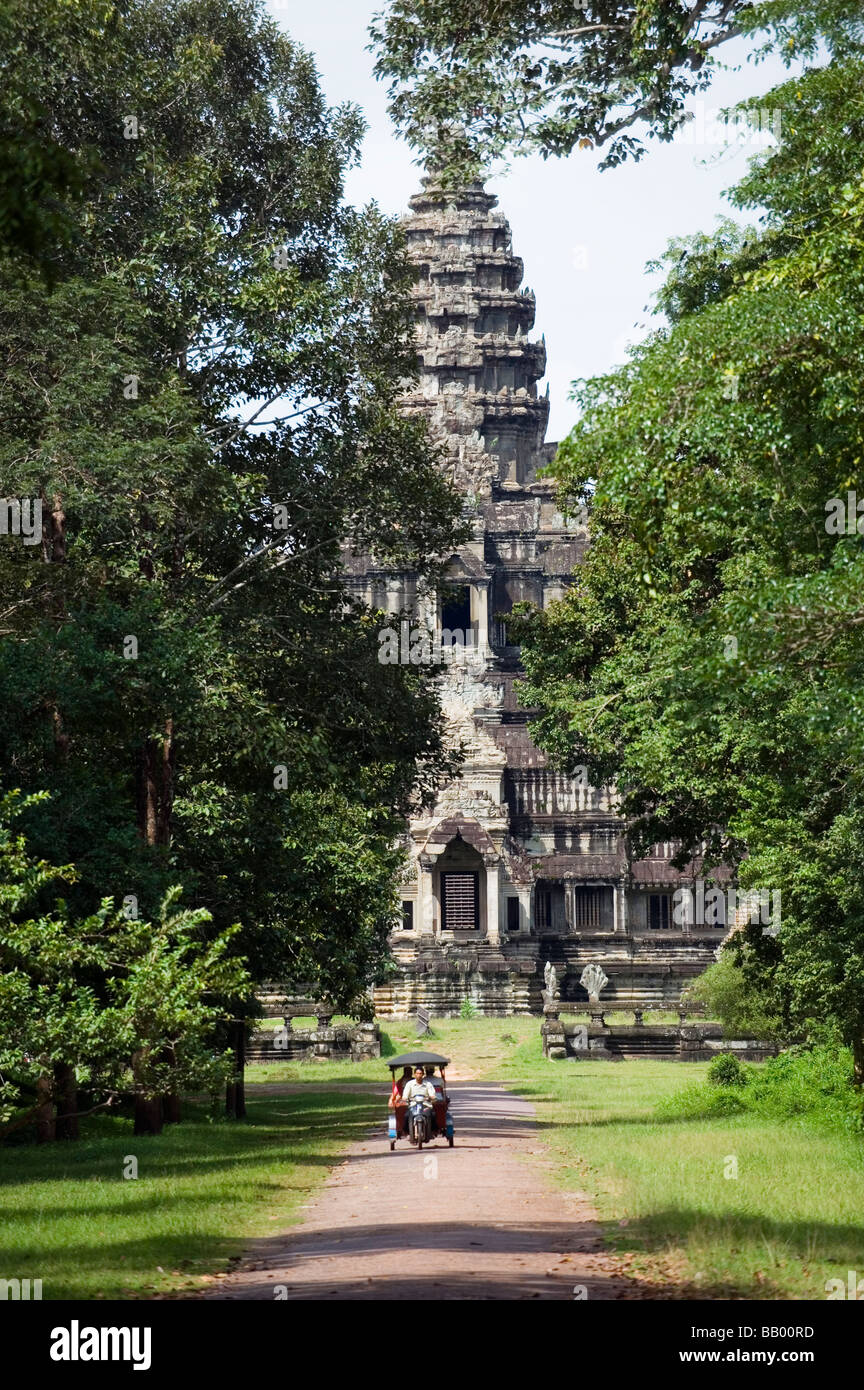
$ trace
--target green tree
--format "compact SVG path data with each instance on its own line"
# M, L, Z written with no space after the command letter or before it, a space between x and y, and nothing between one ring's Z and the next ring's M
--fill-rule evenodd
M235 927L208 939L204 930L209 913L177 909L178 888L167 894L157 921L131 918L106 898L88 918L75 917L63 899L51 900L59 885L75 881L75 866L55 866L33 857L15 822L28 804L11 792L0 801L0 1135L35 1122L40 1139L54 1137L56 1107L64 1136L77 1137L76 1089L84 1085L98 1108L128 1094L136 1101L136 1132L158 1132L160 1097L187 1089L217 1090L229 1074L234 1062L214 1048L215 1031L226 1015L220 999L248 994L248 976L230 949ZM31 808L45 798L30 798Z
M823 42L840 54L860 39L860 6L852 0L659 0L392 0L371 26L378 53L376 73L390 82L391 113L413 146L427 153L455 181L477 173L494 158L514 152L564 156L580 146L603 150L602 168L645 154L644 134L669 141L684 118L686 99L710 86L723 45L746 35L756 56L771 48L787 61L814 56Z
M782 928L775 938L755 923L733 934L726 949L768 1014L781 1020L787 1036L816 1035L821 1019L833 1022L855 1054L857 1081L864 1081L864 919L860 891L864 837L864 646L864 550L857 512L847 528L848 493L864 498L862 409L864 285L863 59L852 56L782 85L768 99L783 112L781 145L756 159L733 197L739 206L763 210L759 227L675 244L660 304L671 321L634 352L625 367L579 387L583 415L553 467L570 505L589 503L591 544L577 583L566 599L545 613L525 613L522 632L528 680L525 699L540 706L534 733L561 765L589 764L595 781L616 781L637 852L660 839L680 839L682 864L690 855L737 865L742 885L782 891ZM832 524L839 505L843 501L843 529Z
M35 78L25 39L42 21L21 9L11 64L19 86L32 78L61 147L88 152L72 236L56 243L50 286L13 254L0 267L0 457L6 494L42 500L43 544L0 543L0 689L4 701L1 784L52 793L46 814L24 816L36 854L78 866L69 904L85 917L107 896L137 897L142 916L153 917L172 883L212 914L214 930L243 926L234 942L258 980L300 971L340 1007L355 1006L382 966L396 902L393 848L406 807L448 769L440 710L424 669L380 666L374 615L351 603L339 571L344 545L432 575L459 535L459 501L446 484L424 430L400 416L397 393L412 373L410 278L398 228L373 206L357 211L343 203L343 176L357 154L363 123L354 107L327 108L311 61L251 0L132 0L112 7L97 48L70 45Z
M4 57L4 80L0 100L0 249L25 257L50 277L51 263L58 245L74 235L73 205L83 188L87 170L94 168L92 152L73 134L62 140L54 126L57 93L62 87L64 64L97 63L99 54L110 33L116 11L103 0L68 0L60 6L49 0L2 0L0 7L0 44Z
M731 952L723 951L720 956L686 991L686 999L703 1004L708 1017L723 1023L725 1036L733 1038L754 1038L785 1043L795 1040L795 1033L790 1031L788 1021L769 1011L771 1001L766 1000L764 991L753 987L742 968L735 961Z

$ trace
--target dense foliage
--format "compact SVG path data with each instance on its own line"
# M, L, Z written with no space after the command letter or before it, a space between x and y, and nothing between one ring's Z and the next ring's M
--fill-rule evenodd
M864 866L864 530L857 504L864 513L864 333L864 59L851 54L770 92L767 102L783 111L780 147L756 158L732 198L739 207L761 210L757 227L678 242L669 251L670 274L659 301L669 320L619 370L579 386L582 420L560 449L554 471L571 506L590 504L592 541L587 561L569 597L544 613L525 614L522 629L528 684L524 699L541 706L534 733L561 765L588 763L597 782L616 780L637 851L665 838L681 840L681 863L693 854L738 865L742 885L782 892L782 928L776 938L753 925L735 935L728 949L787 1036L812 1036L818 1019L834 1020L856 1055L856 1078L864 1082L864 909L860 888Z
M57 1086L67 1073L91 1095L97 1108L127 1095L149 1099L187 1089L216 1090L229 1074L234 1061L219 1054L213 1040L226 1013L219 999L242 997L247 991L247 974L230 952L231 928L208 940L203 930L209 914L177 908L177 890L166 895L156 922L130 918L107 897L88 918L76 918L63 898L40 910L39 902L75 878L74 866L59 867L34 859L14 822L25 806L11 793L0 802L0 1137L50 1112L56 1087L60 1113L67 1095L74 1115L74 1087ZM52 1115L42 1121L49 1132L55 1123Z
M400 416L397 395L414 370L408 271L398 229L373 206L357 211L343 203L344 173L357 156L363 123L354 107L327 108L311 61L252 0L117 0L116 4L29 2L5 6L5 121L14 124L19 93L31 93L33 117L17 134L69 159L76 196L49 195L36 173L28 187L44 216L7 206L0 274L0 466L5 496L42 509L41 535L0 534L0 788L51 793L47 804L26 803L21 822L36 857L77 867L66 896L75 920L88 921L107 897L132 902L142 921L157 921L171 885L211 917L213 938L239 923L231 948L246 958L255 979L292 978L330 996L338 1008L365 1008L365 990L383 967L394 914L402 814L447 770L442 719L428 669L379 664L376 615L351 603L339 572L342 545L433 575L459 533L459 500L448 488L422 427Z
M841 1047L834 1041L788 1050L760 1065L744 1064L726 1053L712 1062L707 1083L688 1086L663 1100L657 1107L658 1116L664 1119L708 1119L719 1116L745 1113L848 1133L860 1133L862 1125L861 1098L852 1087L853 1059L849 1049Z
M726 1038L760 1039L783 1044L800 1039L802 1031L777 1009L777 1002L766 995L735 960L731 951L722 951L719 956L684 992L685 1000L703 1005L706 1017L722 1021Z

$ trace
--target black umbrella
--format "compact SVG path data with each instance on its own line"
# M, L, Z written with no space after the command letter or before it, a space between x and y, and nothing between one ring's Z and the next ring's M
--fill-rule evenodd
M392 1071L401 1066L423 1066L430 1065L445 1067L449 1065L449 1059L435 1053L420 1051L406 1053L394 1058L387 1059L387 1065Z

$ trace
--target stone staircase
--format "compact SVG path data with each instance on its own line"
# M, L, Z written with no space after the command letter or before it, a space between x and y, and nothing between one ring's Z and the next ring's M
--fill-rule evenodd
M662 937L630 936L608 933L577 937L547 936L539 939L540 970L548 959L555 967L561 989L562 1010L587 1004L587 993L579 982L583 969L590 963L600 964L610 981L601 993L604 1010L675 1009L680 999L682 990L714 961L718 940L663 932Z
M499 947L483 940L466 944L452 942L414 945L400 952L398 942L393 951L400 971L374 990L375 1013L378 1017L405 1018L413 1016L419 1007L428 1009L432 1017L457 1017L466 998L472 1001L481 1016L506 1017L538 1013L541 1007L540 992L543 983L537 972L536 943L527 939L523 942L502 942Z
M629 1060L638 1058L665 1059L680 1060L680 1051L677 1039L668 1035L662 1036L628 1037L611 1033L606 1043L606 1054L613 1059Z

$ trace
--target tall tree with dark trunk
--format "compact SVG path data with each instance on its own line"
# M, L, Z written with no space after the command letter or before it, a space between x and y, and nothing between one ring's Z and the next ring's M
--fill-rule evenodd
M69 906L87 915L109 894L152 918L171 883L211 912L214 932L240 923L235 943L260 979L291 973L325 990L339 1007L355 1006L382 965L396 904L397 836L407 804L448 772L441 716L428 671L379 665L375 615L350 604L340 577L340 544L375 550L384 566L410 566L433 576L460 534L459 509L422 429L399 415L398 392L412 372L410 282L397 227L372 207L357 212L343 204L343 179L358 150L363 124L353 107L326 108L311 60L250 0L131 0L106 9L98 46L58 44L58 68L26 39L53 23L50 6L12 12L14 83L30 82L51 119L51 140L81 158L84 183L70 214L75 234L55 244L50 285L16 252L0 263L0 467L8 493L44 499L44 546L0 545L0 692L7 714L0 736L0 784L51 791L49 807L24 814L37 853L78 866Z
M864 394L864 43L859 53L812 70L769 94L783 118L781 143L757 160L733 196L740 206L760 210L761 226L680 240L669 249L669 274L659 302L668 320L620 369L578 386L583 418L560 449L554 469L568 506L589 505L591 545L577 584L559 605L523 615L521 636L528 681L524 698L540 707L534 734L561 765L587 764L598 783L616 780L637 848L679 839L683 861L706 845L715 859L738 864L742 887L781 895L779 932L762 920L732 934L727 947L753 995L788 1037L813 1038L829 1022L855 1054L856 1081L864 1083L864 600Z

